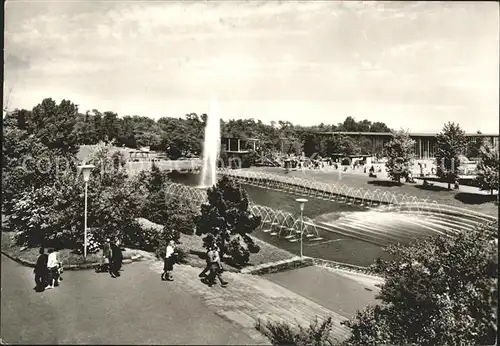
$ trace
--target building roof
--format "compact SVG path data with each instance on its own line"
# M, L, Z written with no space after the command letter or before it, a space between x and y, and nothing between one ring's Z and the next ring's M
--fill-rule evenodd
M242 141L260 141L259 139L251 138L245 138L231 137L221 136L221 139L225 140L229 139L233 139L238 140L238 139Z
M332 132L321 132L321 134L330 135L336 134L345 135L349 135L372 136L392 136L392 132L357 132L337 131ZM499 137L499 134L488 134L466 133L465 136L470 137ZM408 133L412 137L434 137L439 133Z

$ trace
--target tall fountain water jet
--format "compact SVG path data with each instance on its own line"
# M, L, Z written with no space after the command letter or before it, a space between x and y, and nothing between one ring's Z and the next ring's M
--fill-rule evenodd
M204 188L214 186L217 182L217 167L219 156L221 140L220 129L220 117L216 100L212 100L209 113L207 119L205 130L203 153L203 162L201 178L199 187Z

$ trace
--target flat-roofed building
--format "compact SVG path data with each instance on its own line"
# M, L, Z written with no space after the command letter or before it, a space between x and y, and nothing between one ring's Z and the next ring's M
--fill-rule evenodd
M410 137L415 140L415 144L414 151L416 159L429 159L434 158L437 148L437 144L436 133L409 133ZM372 153L381 153L386 143L390 141L392 137L392 133L388 132L381 133L373 132L322 132L322 134L331 136L342 135L354 137L364 137L370 139L372 143ZM465 135L467 143L474 141L478 138L483 138L498 150L499 148L499 134L490 134L466 133ZM467 152L463 154L468 157L468 153Z

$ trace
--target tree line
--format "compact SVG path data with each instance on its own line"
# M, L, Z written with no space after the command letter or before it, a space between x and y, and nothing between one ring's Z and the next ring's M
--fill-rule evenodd
M80 113L77 105L66 99L57 104L52 98L46 98L31 110L17 109L7 113L4 119L4 126L15 127L32 134L36 131L45 144L58 146L61 141L74 150L80 145L94 145L101 142L110 143L120 147L137 148L148 146L153 150L164 152L171 158L201 154L204 130L208 114L187 113L184 117L162 117L156 120L144 116L134 115L119 116L116 112L110 111L102 112L96 109ZM384 122L357 121L351 117L347 117L344 122L333 125L322 124L311 126L299 126L286 121L273 121L267 125L260 120L250 119L221 121L221 134L225 137L245 139L251 138L258 139L258 150L263 154L278 152L311 155L316 153L322 156L327 156L335 152L343 152L347 154L364 154L371 150L371 145L366 138L357 138L346 136L337 136L329 138L320 132L342 131L351 132L392 132Z

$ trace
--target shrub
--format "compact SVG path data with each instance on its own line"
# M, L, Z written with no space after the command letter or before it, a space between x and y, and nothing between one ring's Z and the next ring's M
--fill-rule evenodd
M133 221L130 226L125 229L124 236L124 243L133 248L142 249L146 251L155 251L160 245L162 237L163 230L161 226L144 219L139 219Z
M102 247L103 241L97 239L97 237L93 233L98 231L94 229L89 232L87 236L87 254L93 254L99 252ZM82 241L78 241L77 246L74 252L77 254L84 254L84 246L83 235L82 237Z
M217 185L207 190L208 202L201 205L201 215L197 216L196 225L197 234L202 235L206 235L203 239L203 246L207 247L215 243L219 246L220 250L221 259L224 259L226 254L231 256L233 264L241 267L249 262L250 250L248 247L252 247L252 253L258 252L259 248L255 246L249 234L255 230L261 223L261 217L252 214L249 210L249 203L247 194L240 185L230 180L224 176L217 184ZM247 249L242 245L247 244Z
M333 322L331 317L329 317L322 322L319 322L318 318L316 317L309 327L305 328L299 325L298 328L294 328L288 324L283 322L274 323L270 322L263 326L259 319L256 325L256 329L266 336L270 340L273 345L286 345L309 346L313 345L318 346L339 344L333 337L332 332Z
M249 250L242 246L241 242L239 237L235 237L237 238L232 239L227 247L227 253L233 260L235 265L239 266L243 266L247 264L248 264L250 258L250 254Z
M159 236L158 242L156 247L154 251L155 251L157 257L162 259L165 255L166 246L167 246L169 241L173 239L176 243L179 241L180 237L180 232L176 230L171 228L170 225L165 225L167 226L164 226L160 235Z
M482 225L475 230L462 232L453 237L439 236L417 240L409 246L395 245L388 248L388 252L394 257L392 261L378 260L373 269L385 279L378 296L381 304L366 308L349 321L341 322L353 330L349 342L356 345L406 344L435 345L479 345L494 344L497 332L498 280L498 256L497 241L498 221Z

